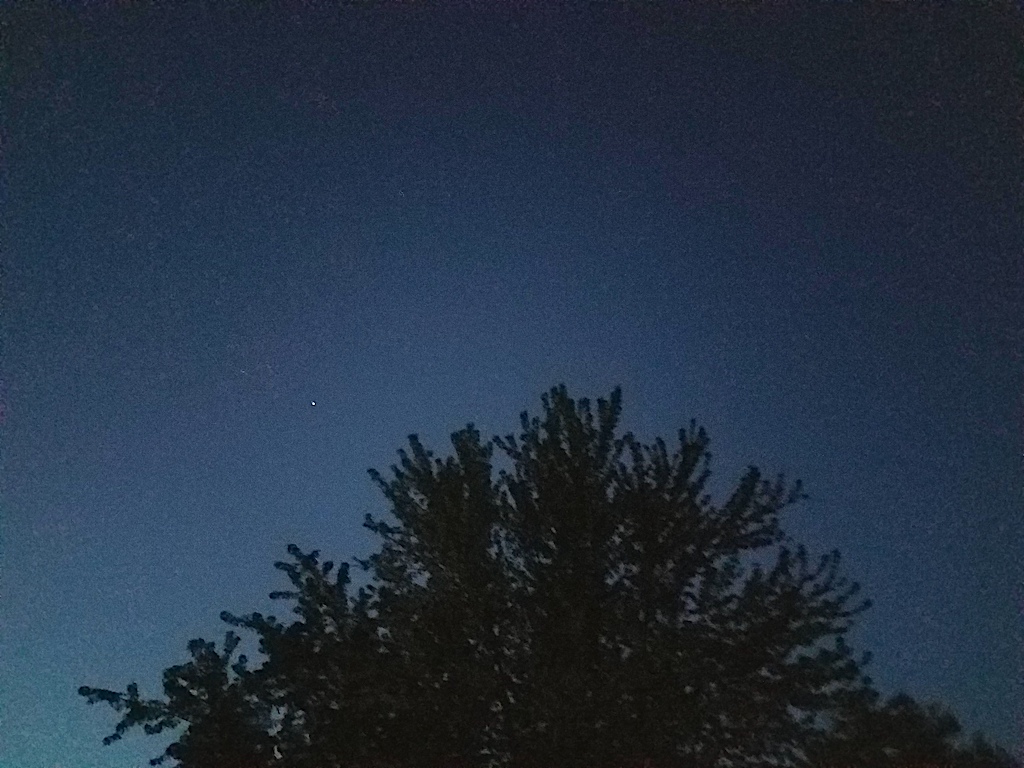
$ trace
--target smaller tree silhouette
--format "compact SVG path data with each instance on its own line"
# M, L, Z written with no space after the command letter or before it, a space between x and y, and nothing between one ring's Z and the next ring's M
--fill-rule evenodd
M1020 768L1020 762L1005 750L992 744L979 732L966 742L962 737L962 728L956 716L946 707L937 703L921 703L903 691L884 701L876 691L861 692L836 721L828 736L811 754L812 763L822 766L848 766L852 768Z
M156 734L185 725L185 732L160 756L150 761L150 765L159 765L169 759L189 768L258 768L271 765L274 758L273 740L267 731L270 722L268 705L249 691L250 674L244 655L230 663L240 639L234 632L226 633L223 652L219 653L213 644L197 638L187 644L192 661L169 668L163 673L165 700L142 700L134 683L123 693L83 686L78 691L90 703L105 702L124 715L112 734L104 738L104 745L119 740L128 729L134 726L142 726L147 734Z

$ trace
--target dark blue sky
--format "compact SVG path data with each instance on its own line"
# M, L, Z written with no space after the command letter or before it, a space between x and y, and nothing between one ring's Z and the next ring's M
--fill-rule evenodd
M870 670L884 692L904 689L951 704L970 732L980 727L1011 748L1020 746L1024 520L1021 508L1022 263L1019 100L1012 67L1021 14L948 9L914 13L837 7L812 17L780 10L721 14L574 10L314 12L296 3L293 10L57 11L42 5L3 12L10 64L4 93L5 249L2 588L0 599L0 766L130 768L161 752L166 740L138 737L102 748L115 717L75 695L80 684L121 688L132 680L156 695L162 668L182 660L190 637L222 638L219 611L266 610L288 542L342 559L371 551L361 519L386 507L364 470L387 467L411 431L442 452L449 433L472 420L486 433L507 433L550 386L564 381L574 395L596 397L623 385L626 427L649 439L698 420L711 434L717 491L724 492L749 462L803 479L812 498L789 517L789 530L819 553L837 546L874 604L854 639L876 655Z

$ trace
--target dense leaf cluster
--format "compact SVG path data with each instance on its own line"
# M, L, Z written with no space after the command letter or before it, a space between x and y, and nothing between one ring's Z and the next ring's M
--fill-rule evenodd
M83 687L89 702L105 701L124 714L109 742L137 724L150 733L185 726L180 736L154 764L169 758L185 768L337 768L479 766L526 768L669 767L955 764L964 768L1006 768L1011 759L982 740L958 747L956 718L902 696L882 704L844 638L866 601L856 602L857 586L839 575L838 552L815 559L781 531L780 513L803 497L799 486L749 468L725 502L717 506L708 495L708 435L691 424L672 451L661 439L648 446L618 430L622 398L575 402L561 386L544 397L542 417L522 416L520 435L484 441L472 425L452 435L453 455L438 459L413 436L388 476L370 472L391 506L387 521L368 516L365 525L381 539L380 551L361 562L369 583L352 593L349 570L289 546L293 562L278 562L293 588L271 596L292 602L295 619L286 624L271 616L221 614L225 622L256 634L263 663L250 670L243 655L232 663L239 636L229 631L222 652L200 639L190 643L191 661L164 672L165 699L142 701L133 685L124 693Z

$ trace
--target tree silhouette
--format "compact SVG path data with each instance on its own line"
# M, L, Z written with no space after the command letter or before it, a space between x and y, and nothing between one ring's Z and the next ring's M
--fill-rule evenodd
M170 667L164 673L165 700L141 700L136 684L130 684L125 693L83 687L78 690L90 703L105 702L124 715L113 733L103 740L106 745L118 740L131 726L142 725L146 733L156 734L187 722L188 727L184 735L166 749L165 754L149 762L157 766L169 758L191 768L246 768L270 765L273 757L273 741L268 733L269 713L267 705L248 694L249 673L244 655L231 666L230 661L240 639L234 632L227 632L222 653L217 652L214 644L198 639L190 641L188 648L193 660L183 664Z
M868 691L863 693L845 711L842 719L834 724L827 740L819 745L811 760L818 765L840 765L852 768L908 768L914 766L941 766L953 768L1012 768L1021 764L1007 752L992 745L979 733L966 743L960 739L961 727L956 715L937 703L925 704L919 703L906 693L899 693L884 702L878 692Z
M619 431L621 392L596 404L571 399L563 385L543 396L541 417L521 416L521 433L484 442L472 425L452 435L453 455L439 460L413 436L388 475L370 471L391 507L388 520L367 517L365 525L382 539L379 551L358 563L368 575L368 584L351 596L349 570L289 546L294 563L276 562L294 588L270 596L292 602L297 619L287 626L272 616L221 614L226 622L256 634L264 663L250 671L243 656L231 663L239 638L229 631L222 654L200 639L189 645L194 660L165 672L165 701L141 701L134 685L124 694L82 687L89 702L106 701L125 713L108 743L136 724L151 733L183 725L184 732L165 754L183 766L391 767L400 768L501 765L529 768L809 765L948 764L955 759L959 768L1006 768L1005 756L979 739L972 748L953 748L956 720L900 697L883 706L844 637L867 601L855 602L858 587L840 576L838 552L814 559L781 530L780 513L803 497L799 484L767 479L751 466L722 505L705 492L710 475L707 434L692 423L672 452L660 438L648 446Z

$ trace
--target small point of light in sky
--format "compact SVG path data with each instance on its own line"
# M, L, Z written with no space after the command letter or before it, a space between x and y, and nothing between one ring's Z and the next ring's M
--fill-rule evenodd
M311 406L316 406L316 401L311 401Z

